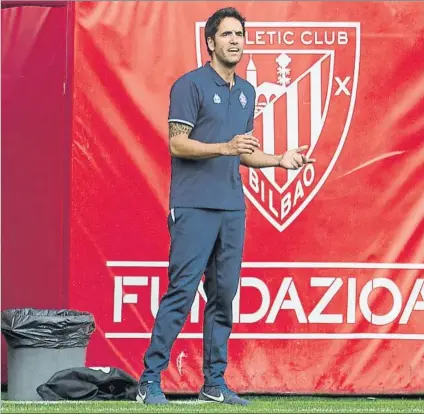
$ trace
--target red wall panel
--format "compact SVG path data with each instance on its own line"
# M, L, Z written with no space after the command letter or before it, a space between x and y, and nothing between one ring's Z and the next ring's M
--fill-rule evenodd
M2 160L1 164L2 208L2 309L23 307L54 308L67 308L68 246L69 233L70 131L71 87L69 66L72 55L73 5L62 7L13 7L2 10ZM6 346L2 350L2 381L6 381Z

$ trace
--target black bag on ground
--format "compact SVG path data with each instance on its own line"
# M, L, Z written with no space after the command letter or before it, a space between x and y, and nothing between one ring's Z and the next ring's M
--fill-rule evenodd
M7 344L13 348L27 347L32 348L73 348L78 347L85 348L88 344L91 335L95 328L95 323L93 315L87 312L83 312L71 310L42 310L30 308L25 308L21 309L8 309L1 312L1 330L5 337Z
M99 369L94 369L85 367L62 370L56 373L45 383L37 387L37 392L43 400L48 401L75 400L89 400L93 401L118 400L136 401L137 380L119 368L108 367Z

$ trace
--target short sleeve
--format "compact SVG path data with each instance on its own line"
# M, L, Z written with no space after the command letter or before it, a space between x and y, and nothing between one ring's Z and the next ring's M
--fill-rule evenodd
M170 102L168 122L180 122L194 127L195 126L199 109L199 95L198 90L194 82L185 76L176 81L171 89L170 96Z
M256 91L254 91L253 94L253 99L251 111L248 121L247 125L246 134L248 135L253 134L254 126L255 104L256 106Z

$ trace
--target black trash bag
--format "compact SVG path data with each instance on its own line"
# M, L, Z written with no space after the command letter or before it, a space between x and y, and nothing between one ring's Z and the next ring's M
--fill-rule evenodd
M22 309L8 309L1 312L1 330L5 337L7 344L13 348L29 347L32 348L49 348L58 349L80 347L86 347L95 328L95 323L93 315L87 312L83 312L72 310L43 310L31 308L24 308Z
M138 381L124 371L118 368L108 367L99 369L95 369L84 367L79 367L62 370L56 373L45 383L37 387L37 392L44 401L60 401L64 400L83 401L116 401L118 400L135 401L136 399Z

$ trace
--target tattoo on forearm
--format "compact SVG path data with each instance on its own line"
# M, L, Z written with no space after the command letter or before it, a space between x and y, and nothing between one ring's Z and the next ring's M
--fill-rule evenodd
M184 134L190 135L191 130L194 129L190 126L182 123L176 122L170 122L169 125L169 138L171 138L177 135Z

